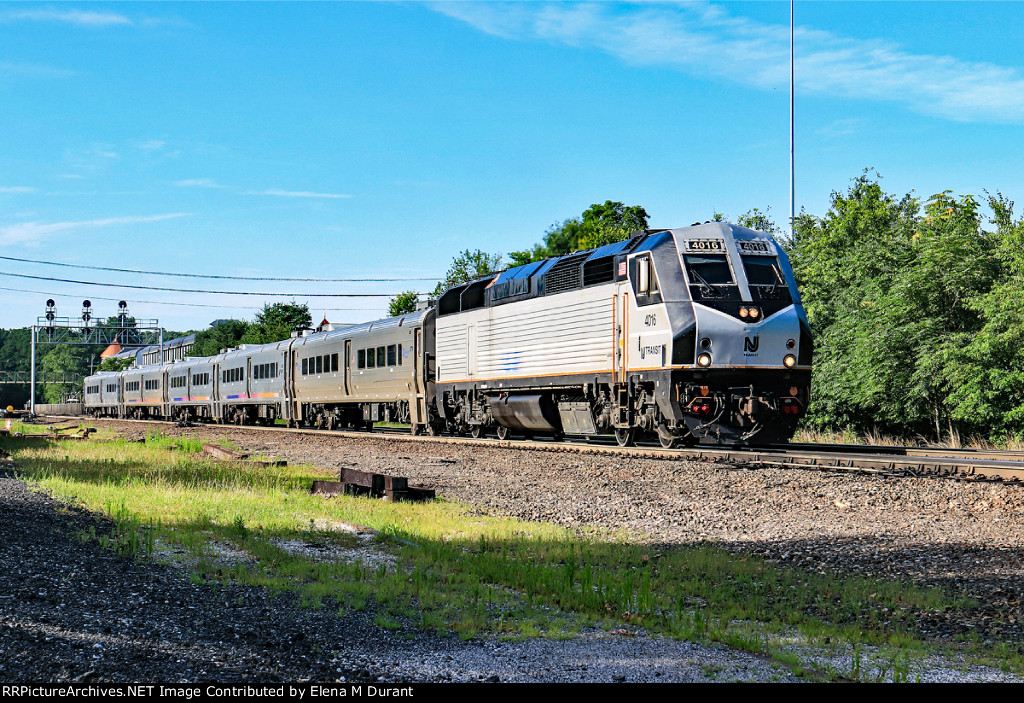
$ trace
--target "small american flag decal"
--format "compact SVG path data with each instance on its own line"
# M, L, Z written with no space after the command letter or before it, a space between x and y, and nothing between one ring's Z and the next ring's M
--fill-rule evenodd
M627 262L624 261L619 263L618 276L625 276L627 272Z

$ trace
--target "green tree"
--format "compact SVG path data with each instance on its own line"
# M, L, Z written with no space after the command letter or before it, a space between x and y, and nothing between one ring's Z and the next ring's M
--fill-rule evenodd
M941 361L952 419L961 424L973 424L989 428L988 435L997 440L1009 436L1024 437L1024 218L1015 220L1013 216L1014 203L1000 194L987 198L993 212L992 223L996 225L992 262L998 266L993 284L988 292L974 296L967 304L984 319L979 329L963 332L946 347Z
M96 369L97 372L104 371L111 371L118 372L127 368L133 364L135 360L134 357L130 358L118 358L110 357L103 360Z
M37 397L41 398L43 403L59 403L63 395L74 393L80 396L82 391L81 380L88 374L88 363L89 351L84 347L55 345L44 353L40 361L37 379L40 383L37 392ZM59 379L70 379L67 383L45 382Z
M626 206L623 202L609 200L602 204L593 204L577 218L571 218L551 226L544 235L543 242L527 250L512 252L510 255L513 265L520 265L552 256L557 256L627 239L633 231L647 229L649 215L642 206Z
M414 312L419 301L419 294L414 291L405 291L392 298L389 302L389 316L393 317L409 313Z
M279 303L267 304L256 316L254 320L247 328L240 341L246 344L264 344L283 340L289 338L294 329L311 327L312 320L307 304L297 304L293 301L292 303Z
M236 346L240 343L249 326L248 322L241 320L227 320L213 327L197 332L194 344L190 352L190 356L203 357L218 355L220 350Z
M931 197L924 207L910 194L901 198L883 193L877 178L865 171L845 194L833 193L831 209L822 219L802 214L797 219L791 258L816 340L812 404L808 421L822 426L843 426L939 436L949 432L978 432L987 429L959 408L950 392L956 375L962 376L979 368L964 356L965 340L976 336L986 323L978 303L985 299L999 277L999 265L994 255L998 238L982 231L977 202L969 195L953 198L947 191Z
M766 207L764 213L755 207L739 216L736 221L736 224L750 229L775 235L782 234L782 231L776 224L770 216L770 207Z
M30 328L19 328L21 329L0 330L0 362L4 371L28 373L30 361L31 341ZM0 407L5 408L9 406L21 408L29 397L29 383L23 384L0 384Z
M504 267L501 254L490 254L478 249L471 251L467 249L455 257L443 280L438 283L432 294L434 298L438 298L446 290L451 287L500 270Z

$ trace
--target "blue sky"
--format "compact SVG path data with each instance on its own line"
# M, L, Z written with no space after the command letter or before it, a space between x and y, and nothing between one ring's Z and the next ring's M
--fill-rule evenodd
M382 315L387 298L303 297L309 293L395 293L405 289L431 290L457 252L467 248L506 253L539 242L546 228L608 198L646 207L653 226L683 226L721 212L734 216L756 206L784 223L788 216L788 2L604 3L60 3L0 3L0 256L142 270L258 277L428 279L373 282L256 282L120 274L0 260L0 328L30 325L52 295L61 315L78 315L84 297L106 316L125 298L133 314L175 329L201 328L216 317L250 318L266 302L285 299L84 286L17 277L13 274L172 288L290 293L333 321L362 321ZM796 2L797 207L823 215L833 190L842 190L867 166L878 170L888 191L926 197L945 188L982 197L984 189L1024 199L1024 53L1024 4L1013 2Z

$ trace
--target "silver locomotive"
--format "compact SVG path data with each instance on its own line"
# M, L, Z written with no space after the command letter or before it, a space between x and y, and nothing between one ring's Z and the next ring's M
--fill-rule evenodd
M809 401L812 340L787 255L769 234L719 222L686 228L639 232L627 241L521 266L450 289L438 300L436 330L436 408L449 427L479 434L493 428L501 438L510 432L591 435L613 433L621 446L631 444L639 433L656 435L665 447L678 442L728 444L787 440Z

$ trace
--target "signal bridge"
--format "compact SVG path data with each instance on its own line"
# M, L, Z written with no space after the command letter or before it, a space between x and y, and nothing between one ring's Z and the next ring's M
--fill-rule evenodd
M50 299L46 301L45 315L38 317L31 330L31 356L29 380L30 388L29 413L35 415L36 357L36 344L77 345L108 345L116 344L122 347L140 347L158 344L160 349L159 359L163 359L164 331L157 320L140 320L129 316L126 301L120 301L118 305L117 324L91 324L94 312L90 300L82 301L82 315L77 318L57 317L55 301ZM62 381L49 380L43 383L57 383Z
M32 382L31 375L29 371L0 371L0 384L28 384ZM83 379L82 375L62 374L41 379L36 379L36 383L49 384L64 384L81 385Z

